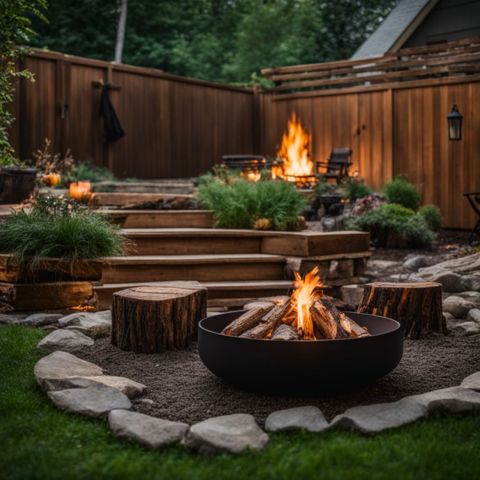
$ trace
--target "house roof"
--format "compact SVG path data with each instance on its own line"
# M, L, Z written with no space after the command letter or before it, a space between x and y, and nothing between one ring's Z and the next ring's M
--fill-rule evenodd
M381 56L388 52L396 51L401 47L430 12L439 0L400 0L397 5L373 33L359 48L352 57L352 59Z

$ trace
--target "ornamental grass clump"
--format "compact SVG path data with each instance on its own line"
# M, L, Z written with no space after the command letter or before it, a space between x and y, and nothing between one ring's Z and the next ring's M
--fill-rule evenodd
M52 257L76 260L81 259L90 259L121 254L124 250L125 240L118 227L110 224L106 218L63 197L38 197L29 211L23 210L11 214L1 223L0 234L0 253L11 253L21 261L27 257L33 261Z
M244 229L259 228L264 229L267 225L269 230L293 230L297 228L299 217L308 203L291 182L264 180L253 182L240 179L230 183L226 183L214 177L205 178L200 182L199 193L200 202L204 207L213 211L217 226L223 228L235 228Z

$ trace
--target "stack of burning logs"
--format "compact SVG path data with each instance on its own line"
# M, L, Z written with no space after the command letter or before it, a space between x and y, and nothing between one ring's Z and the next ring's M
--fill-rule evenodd
M366 328L359 325L344 313L338 310L329 298L323 296L322 289L323 285L318 275L318 269L314 269L303 279L296 274L295 290L290 298L280 300L275 304L268 306L261 306L248 310L224 328L221 334L251 339L267 339L283 341L298 340L310 340L358 338L370 336Z

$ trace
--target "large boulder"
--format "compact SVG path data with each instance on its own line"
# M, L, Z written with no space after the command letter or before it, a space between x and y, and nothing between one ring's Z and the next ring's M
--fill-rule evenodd
M427 408L418 402L408 399L403 399L396 402L390 403L375 404L350 408L342 414L335 417L330 424L329 429L355 430L365 434L374 434L385 430L399 427L416 421L427 416Z
M324 430L328 427L328 423L320 409L314 406L303 406L305 407L300 407L282 410L274 412L267 417L265 424L265 429L268 431L278 431L304 429L313 432L319 432Z
M268 442L269 438L267 434L260 429L253 416L246 414L234 414L211 418L193 425L190 429L185 438L185 445L190 449L203 453L220 453L224 452L237 453L246 449L259 450L263 448Z
M461 297L457 296L448 296L443 302L443 311L451 313L455 318L466 318L469 311L475 308L475 304Z
M174 422L153 417L139 413L126 410L114 410L109 413L108 418L110 428L117 437L126 439L137 442L149 448L160 448L169 444L180 442L189 428L189 424L178 422Z
M474 254L458 258L451 259L419 270L419 275L428 280L430 280L431 276L437 274L441 271L447 271L463 275L472 274L480 271L480 253L476 253Z
M109 336L111 332L111 327L112 323L110 311L104 311L100 312L91 313L83 312L77 312L66 316L59 319L59 326L79 331L93 338L97 338Z
M439 283L442 285L444 291L452 293L461 292L467 289L463 281L462 276L456 273L449 271L440 271L435 274L431 275L428 281Z
M48 389L48 381L53 380L64 379L70 377L78 377L99 376L103 374L103 369L94 364L81 359L67 352L56 351L39 360L34 368L34 374L38 384Z
M104 385L97 384L86 388L78 388L56 391L49 391L48 395L55 405L59 408L66 411L92 417L99 417L107 414L113 410L122 409L127 410L131 408L131 403L127 396L122 393L118 390Z
M94 340L80 332L61 329L59 330L54 330L40 341L37 346L41 350L48 353L60 350L66 352L76 352L86 347L90 347L94 345Z

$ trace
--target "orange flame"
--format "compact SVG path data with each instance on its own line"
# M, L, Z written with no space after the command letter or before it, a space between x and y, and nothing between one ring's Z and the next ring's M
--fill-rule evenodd
M315 301L321 296L321 292L318 291L324 287L324 286L318 274L319 269L318 266L306 274L303 280L298 272L294 272L295 277L295 281L294 285L296 288L292 294L291 298L292 306L296 313L297 317L296 322L298 331L303 333L303 339L315 339L314 328L310 312L310 308Z
M272 167L272 178L282 178L289 181L297 181L297 177L314 176L314 164L311 158L311 136L303 127L300 120L293 112L291 118L288 122L288 130L283 134L281 146L276 156L283 161L283 165Z
M87 312L91 312L96 311L96 308L92 306L88 305L81 306L83 305L80 305L76 306L70 307L70 310L74 311Z

